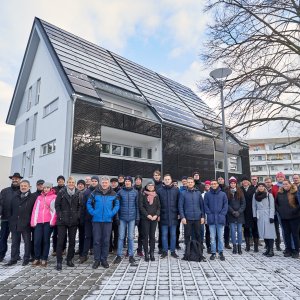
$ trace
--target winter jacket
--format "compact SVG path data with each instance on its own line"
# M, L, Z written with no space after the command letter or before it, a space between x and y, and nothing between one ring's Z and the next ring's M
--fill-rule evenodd
M187 190L187 186L180 186L179 191L182 192Z
M95 188L91 186L85 190L79 198L80 202L80 224L84 224L86 222L90 222L92 221L92 217L88 211L87 208L87 202L91 194L95 189Z
M223 191L222 193L220 186L215 190L211 188L210 187L210 191L205 194L204 200L204 204L205 212L207 216L207 224L210 225L225 225L226 223L226 215L228 211L228 200L226 195Z
M62 186L57 186L53 187L54 190L56 194L58 194L60 190L64 189L66 186L64 185Z
M55 202L55 208L57 216L57 225L72 226L77 226L79 223L80 212L79 193L78 189L75 188L75 194L71 196L67 193L67 187L65 187L61 189L57 195Z
M123 187L118 193L118 198L120 202L120 207L118 215L119 215L119 219L128 222L134 220L138 220L140 219L139 212L139 195L138 193L133 187L129 188Z
M275 230L275 224L270 222L270 219L274 219L275 210L274 205L274 199L272 194L268 193L267 192L267 196L263 199L261 201L257 201L255 198L255 194L254 193L252 202L253 210L253 217L257 217L257 225L260 239L275 239L276 235Z
M47 194L41 193L41 195L37 197L37 198L34 205L31 216L31 226L34 227L39 223L50 223L50 226L55 226L56 224L56 219L55 204L56 196L55 192L52 188Z
M194 180L195 182L195 189L197 189L202 193L203 193L205 189L205 185L199 180Z
M292 219L296 218L300 216L300 211L299 200L297 194L297 187L294 185L292 185L289 191L284 190L283 187L279 188L275 202L276 209L279 214L281 219Z
M6 220L6 221L10 218L11 212L11 206L12 200L17 193L20 189L19 186L15 187L12 184L11 187L3 188L5 189L1 190L0 197L0 210L1 220Z
M92 222L103 222L107 223L112 222L112 218L118 212L119 208L119 200L116 194L110 186L109 189L105 194L101 187L97 187L90 195L87 202L87 209L89 213L92 217Z
M255 187L251 185L250 185L247 190L242 186L241 188L244 194L245 199L246 203L246 207L244 213L245 220L244 227L249 228L250 228L254 227L255 221L253 218L253 214L252 203L253 196L255 192Z
M154 216L160 216L160 201L158 196L157 195L154 197L152 205L150 205L147 199L147 195L143 193L139 200L140 218L143 219L150 220L146 217L149 215Z
M156 181L153 177L153 179L155 186L155 190L156 192L161 188L163 184L162 181Z
M179 208L180 218L182 219L184 218L188 220L200 220L200 219L205 217L204 206L204 204L202 196L200 191L196 189L188 189L186 190L185 190L180 193L178 210Z
M235 223L244 224L245 220L244 215L244 211L246 207L246 203L243 192L242 195L243 196L239 199L238 200L237 193L237 192L234 193L234 197L231 193L230 188L228 188L227 191L228 204L228 208L227 219L228 223ZM233 213L238 212L238 216L233 215L235 214Z
M159 195L161 209L160 214L160 221L161 225L166 225L168 226L177 225L178 221L178 217L179 213L178 208L179 195L180 195L179 189L171 185L167 186L163 184L161 188L157 191L158 197Z
M30 189L25 195L18 191L13 198L11 204L11 211L9 219L9 226L11 231L22 231L28 229L30 229L30 223L32 212L33 207L36 200L36 196L30 192Z

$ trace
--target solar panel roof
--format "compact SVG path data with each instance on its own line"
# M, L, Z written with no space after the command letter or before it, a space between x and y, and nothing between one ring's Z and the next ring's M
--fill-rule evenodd
M73 87L76 92L97 98L99 97L97 93L97 85L93 84L94 81L102 82L139 96L143 96L146 102L153 107L162 120L202 130L204 129L202 118L210 120L216 120L216 116L213 112L191 89L161 75L155 72L85 40L59 28L42 20L38 19L46 33Z

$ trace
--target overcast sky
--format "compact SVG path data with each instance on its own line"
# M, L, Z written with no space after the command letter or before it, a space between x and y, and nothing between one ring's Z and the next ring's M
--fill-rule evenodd
M209 18L202 13L204 0L107 0L91 0L87 1L71 0L57 1L59 0L43 1L32 0L22 1L12 0L1 2L0 24L0 155L11 155L12 150L14 127L5 124L7 114L24 53L35 15L55 25L115 52L125 57L184 84L196 90L196 83L200 76L209 76L201 71L201 65L198 57L204 37L205 24Z

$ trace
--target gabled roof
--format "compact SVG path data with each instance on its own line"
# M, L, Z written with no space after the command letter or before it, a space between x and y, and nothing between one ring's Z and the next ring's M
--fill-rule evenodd
M101 101L99 94L99 90L109 88L115 89L129 95L134 99L138 99L151 107L157 114L164 121L186 126L200 130L206 130L204 123L207 121L212 122L218 122L218 117L191 89L155 72L122 57L112 52L65 31L36 17L33 27L37 26L42 35L59 70L62 78L70 94L74 92L79 94L97 99ZM14 124L17 115L12 113L14 106L12 103L7 119L7 123ZM22 72L24 61L23 62L16 88L17 90ZM24 58L25 61L28 50L28 45L26 51ZM15 93L12 102L16 100Z

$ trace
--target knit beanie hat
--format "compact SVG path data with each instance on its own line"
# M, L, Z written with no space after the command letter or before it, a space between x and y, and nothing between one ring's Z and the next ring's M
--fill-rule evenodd
M91 180L96 180L99 184L99 177L95 175L93 175L92 177L91 175Z
M233 176L229 178L229 184L233 182L236 183L237 183L237 179Z
M125 178L125 182L127 180L131 181L132 184L133 182L133 180L131 176L126 176Z
M83 184L85 187L85 181L82 179L81 179L77 181L77 187L79 184Z
M140 179L142 182L143 178L141 175L136 175L135 177L135 181L138 179Z

